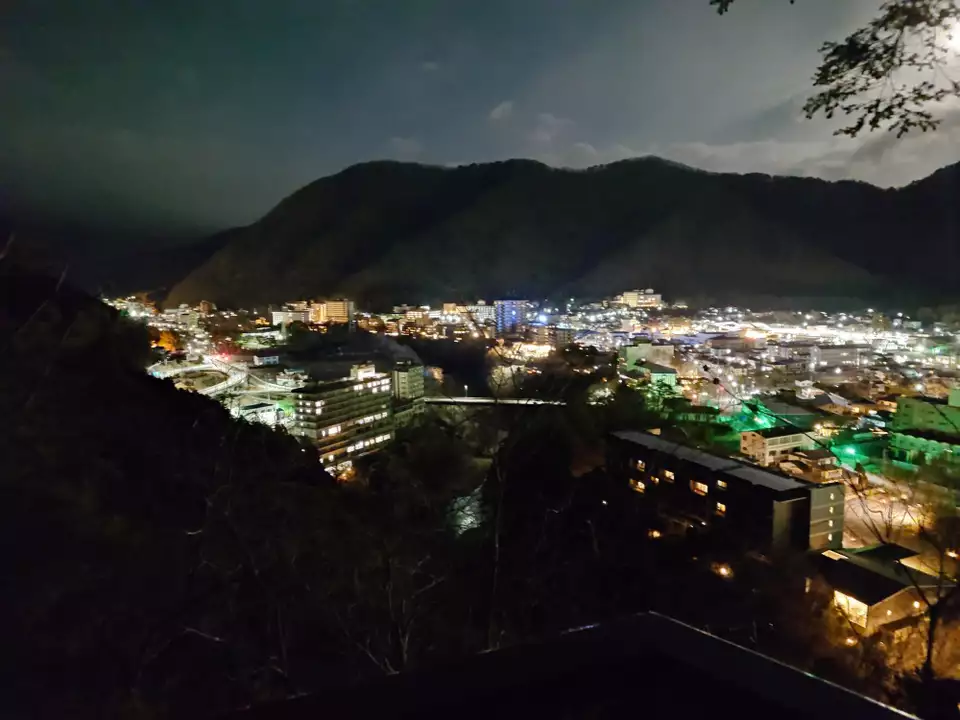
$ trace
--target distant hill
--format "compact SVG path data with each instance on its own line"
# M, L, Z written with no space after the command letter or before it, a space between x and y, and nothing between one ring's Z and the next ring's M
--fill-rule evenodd
M955 273L960 254L960 212L956 203L960 166L949 167L903 189L882 189L858 182L829 182L816 179L710 173L651 157L582 170L555 169L533 161L521 160L447 168L384 161L360 164L299 189L256 223L218 236L221 245L172 288L170 303L209 299L224 305L254 305L297 298L345 293L373 307L399 301L434 301L506 296L604 296L632 287L656 287L671 296L726 298L758 296L885 298L956 292Z
M155 238L127 233L120 234L93 228L80 228L13 217L9 214L0 216L0 247L10 242L10 249L21 265L31 267L40 272L57 276L64 273L71 284L88 292L112 296L144 291L163 296L178 281L202 264L229 240L231 232L219 233L193 242L183 239Z

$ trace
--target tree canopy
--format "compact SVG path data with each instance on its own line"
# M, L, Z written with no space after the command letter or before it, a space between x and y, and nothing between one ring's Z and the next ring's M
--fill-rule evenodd
M836 116L846 118L845 123L836 133L853 137L864 131L887 130L900 137L913 130L926 131L936 129L942 120L935 112L935 106L948 98L960 95L960 83L949 75L951 60L957 57L954 41L960 20L960 8L955 0L886 0L874 18L842 39L824 42L820 48L821 61L813 77L815 92L805 103L804 112L808 118L820 115L830 119ZM728 13L737 0L709 0L720 14Z

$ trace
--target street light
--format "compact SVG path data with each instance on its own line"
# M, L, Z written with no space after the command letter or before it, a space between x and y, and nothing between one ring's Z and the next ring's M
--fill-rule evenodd
M466 383L464 386L464 397L467 397L468 395L468 386Z

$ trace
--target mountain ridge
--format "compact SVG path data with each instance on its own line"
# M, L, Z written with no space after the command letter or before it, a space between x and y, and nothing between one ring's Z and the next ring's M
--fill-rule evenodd
M450 168L395 161L370 161L318 179L290 194L254 224L228 231L229 239L174 286L168 300L172 303L212 300L225 305L275 304L292 298L348 294L367 304L506 296L607 295L634 286L657 286L672 295L730 297L738 292L881 297L892 288L906 293L918 288L948 291L957 256L959 166L948 167L903 188L887 189L860 182L702 171L650 156L579 170L553 168L536 161L520 159Z

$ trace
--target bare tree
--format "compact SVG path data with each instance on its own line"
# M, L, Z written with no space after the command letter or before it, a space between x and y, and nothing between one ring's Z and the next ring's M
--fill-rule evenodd
M960 95L960 84L948 75L949 62L958 55L952 46L960 15L960 8L955 0L888 0L882 4L876 17L841 40L825 42L820 48L821 61L812 79L816 92L806 102L803 109L808 118L820 115L830 118L838 115L848 118L848 123L835 132L839 135L856 136L863 131L888 130L900 137L913 130L927 131L936 129L942 120L934 114L934 106L948 98ZM709 0L721 15L729 10L736 0Z
M922 464L915 473L887 461L878 475L885 486L885 498L856 479L853 473L845 472L845 483L853 495L854 511L862 521L868 535L860 541L875 544L909 544L918 554L915 564L899 563L915 594L918 611L911 631L905 630L906 637L890 648L888 661L902 672L917 672L919 681L925 686L945 676L953 648L960 645L960 588L955 581L957 548L960 544L960 521L955 494L957 479L953 469L942 463ZM928 576L933 576L935 580L931 585Z

